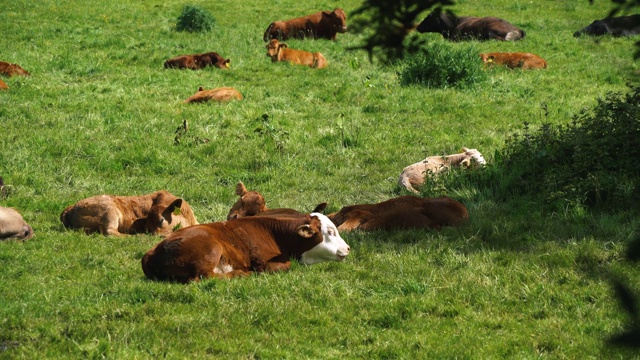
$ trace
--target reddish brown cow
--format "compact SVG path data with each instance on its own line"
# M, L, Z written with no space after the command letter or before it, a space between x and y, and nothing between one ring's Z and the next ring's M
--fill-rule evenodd
M307 265L323 262L344 260L351 250L340 236L335 226L325 215L315 213L305 217L274 218L266 217L252 217L192 226L174 232L146 253L142 259L142 270L149 279L177 281L183 283L198 281L203 278L229 278L248 275L254 272L272 272L290 270L292 257Z
M547 68L547 64L544 59L534 54L521 52L509 53L494 52L492 53L486 53L480 54L480 56L485 65L490 66L495 64L507 66L509 68L513 69L517 68L526 69L543 69Z
M303 216L307 215L296 210L288 208L284 208L268 209L263 195L256 191L248 191L242 182L238 182L236 186L236 194L240 197L232 207L227 217L228 220L252 216L288 217L293 216ZM321 203L311 212L321 212L326 208L327 204L325 203Z
M1 79L0 80L0 89L9 89L8 85Z
M205 102L210 101L225 102L233 100L242 100L243 98L242 94L237 90L231 87L223 87L212 89L206 90L202 87L199 87L198 91L193 95L185 100L184 103L190 103Z
M281 43L275 39L271 39L266 47L267 51L267 56L271 57L272 62L276 62L287 61L295 64L304 65L314 68L323 68L327 66L327 62L323 55L319 52L312 53L305 51L292 49L288 49L288 45L285 43Z
M24 76L28 76L31 74L28 72L19 65L6 62L0 61L0 75L2 75L10 77L20 75Z
M223 69L228 69L230 66L230 59L225 59L216 52L208 52L208 53L188 55L181 55L165 61L164 68L169 68L188 69L195 70L202 69L208 66L214 66Z
M461 17L457 17L451 13L443 12L437 9L433 11L417 26L416 30L421 33L439 33L445 38L449 40L456 41L468 39L487 40L493 39L507 41L512 41L519 40L525 37L525 32L503 19L494 17L473 17L469 16Z
M32 228L24 220L20 213L14 209L0 206L0 240L15 239L25 241L33 237L34 233Z
M274 38L282 40L293 38L303 39L307 37L312 38L323 38L336 40L337 33L343 33L347 31L346 18L345 12L340 8L335 8L332 12L324 11L305 16L284 21L275 21L270 24L264 33L263 40L266 42Z
M191 208L188 203L165 190L161 190L151 194L135 196L100 195L84 199L66 208L60 215L60 220L66 228L82 228L88 233L99 232L105 235L114 235L119 236L138 233L149 233L157 235L166 235L179 228L198 224Z
M422 198L411 196L402 196L375 204L365 204L343 207L340 211L328 215L329 219L337 226L339 231L364 230L385 230L419 228L431 228L440 230L442 226L454 226L460 224L468 218L468 211L463 204L449 197L444 196L436 198Z

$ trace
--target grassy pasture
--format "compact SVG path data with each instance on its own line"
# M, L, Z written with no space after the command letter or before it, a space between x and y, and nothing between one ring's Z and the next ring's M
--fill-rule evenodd
M472 186L441 190L467 204L472 218L464 227L440 231L409 231L342 234L353 250L345 262L295 267L288 273L186 285L149 282L143 277L139 258L160 239L148 235L114 239L64 230L57 216L68 205L93 194L141 194L164 188L190 202L200 222L222 220L235 200L234 185L239 180L265 194L269 206L311 210L318 202L327 201L332 211L349 204L378 202L399 194L395 181L403 167L431 155L457 152L462 146L478 148L490 162L511 132L546 123L562 124L609 91L621 91L638 73L638 64L632 60L635 39L575 39L572 33L609 12L609 1L564 1L508 2L458 1L454 9L462 15L500 16L527 30L527 38L517 43L475 42L454 44L473 52L526 51L545 57L550 67L542 71L490 70L488 80L470 89L430 89L398 83L403 64L370 63L365 52L344 50L362 43L362 34L338 34L338 42L287 40L291 48L322 52L330 63L324 71L270 62L261 37L269 22L340 6L349 14L360 2L301 0L190 2L209 10L217 20L212 32L201 34L175 32L175 21L186 3L175 1L10 1L0 11L0 60L18 63L33 74L29 77L4 79L11 89L0 93L0 174L13 188L0 205L18 208L37 234L27 243L0 242L0 358L497 358L625 358L634 355L604 346L606 337L624 327L626 319L611 293L609 275L627 276L637 289L638 270L624 263L625 242L637 236L637 213L590 213L576 208L551 213L519 198L502 204ZM163 61L175 55L214 51L232 60L230 70L179 71L162 69ZM199 87L233 86L242 92L246 100L224 104L182 104ZM174 146L175 130L186 118L190 131ZM441 42L439 35L425 34L431 42Z

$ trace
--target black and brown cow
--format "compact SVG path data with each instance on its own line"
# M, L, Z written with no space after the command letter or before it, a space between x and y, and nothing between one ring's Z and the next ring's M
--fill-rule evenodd
M594 36L611 35L616 37L637 35L640 34L640 14L616 17L609 17L594 21L589 25L582 29L573 33L574 37L578 37L584 35Z
M439 33L445 38L452 41L457 41L470 39L483 40L489 40L493 39L505 41L512 41L519 40L525 37L525 31L511 24L507 21L503 19L495 17L479 17L467 16L459 17L450 12L444 12L440 9L436 9L429 14L415 29L421 33Z
M222 69L228 69L230 66L230 59L225 59L216 52L209 52L207 53L177 56L171 59L166 60L163 67L168 69L172 68L197 70L202 69L208 66L215 67Z

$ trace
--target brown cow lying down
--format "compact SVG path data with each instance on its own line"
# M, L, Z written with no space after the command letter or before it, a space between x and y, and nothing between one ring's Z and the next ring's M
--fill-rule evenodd
M202 69L208 66L214 66L223 69L228 69L230 66L230 59L225 59L216 52L208 52L208 53L178 56L165 61L164 68L190 69L195 70Z
M292 257L307 265L329 261L343 261L350 252L350 248L340 236L334 224L325 215L314 213L305 217L272 218L268 217L250 217L193 226L179 230L171 234L145 254L142 259L142 270L149 279L170 280L185 283L206 278L229 278L248 275L254 272L272 272L290 270Z
M2 80L0 78L0 89L9 89L8 85Z
M303 39L307 37L314 38L323 38L335 40L337 33L345 33L347 29L345 12L340 8L336 8L332 12L326 11L318 12L310 15L283 21L276 21L271 23L266 30L262 39L266 42L273 38L284 40L291 38Z
M463 146L462 153L443 156L430 156L421 161L405 167L399 177L398 181L398 185L416 193L420 192L415 188L424 184L426 176L432 176L449 169L452 167L465 167L465 168L485 165L486 161L480 152L475 149L469 149Z
M474 17L468 16L462 17L458 17L450 13L439 10L434 10L417 26L416 30L421 33L439 33L445 38L449 40L456 41L467 39L488 40L493 39L506 41L519 40L525 37L525 32L503 19L494 17Z
M181 227L187 227L198 223L189 204L185 201L164 190L160 190L151 194L136 196L99 195L81 200L75 204L68 207L61 213L60 219L66 228L82 228L88 233L99 232L105 235L113 235L120 236L128 234L147 233L158 235L166 235Z
M509 53L494 52L492 53L486 53L480 54L482 61L488 66L493 64L504 65L512 69L518 68L525 69L543 69L547 68L547 64L544 59L534 54L521 52Z
M442 226L454 226L460 224L468 218L468 211L463 204L449 197L444 196L436 198L422 198L411 196L402 196L375 204L366 204L346 206L339 211L328 215L329 219L338 227L338 231L365 230L384 230L422 228L431 228L440 230Z
M263 195L256 191L248 191L242 182L238 182L236 186L236 194L240 197L232 207L227 217L228 220L251 216L303 216L307 215L296 210L288 208L284 208L268 209ZM327 204L325 203L321 203L311 212L321 212L326 208Z
M0 240L15 239L25 241L33 237L34 233L32 228L26 223L21 215L13 208L0 207Z
M222 87L206 90L202 87L199 87L198 91L193 95L185 100L184 103L189 103L206 102L210 100L220 102L225 102L233 100L242 100L243 98L242 94L237 90L231 87Z
M288 49L288 45L285 43L280 43L277 39L272 39L266 47L267 49L267 56L271 57L272 62L276 62L287 61L295 64L304 65L314 68L323 68L327 66L327 62L323 55L319 52L312 53L300 50Z
M6 62L0 61L0 74L3 75L10 77L18 75L27 76L31 74L28 72L19 65Z
M625 16L613 17L596 20L589 25L573 34L574 37L578 37L583 35L598 36L610 34L615 37L636 35L640 34L640 14Z

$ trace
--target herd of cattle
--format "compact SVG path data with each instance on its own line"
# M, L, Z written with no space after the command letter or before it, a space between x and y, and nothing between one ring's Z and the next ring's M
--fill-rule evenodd
M451 197L426 198L401 196L375 204L362 204L346 206L336 212L323 215L327 203L322 203L309 213L287 208L269 209L261 193L248 190L240 181L235 188L239 198L228 213L227 220L200 225L188 203L165 190L138 196L99 195L81 200L63 210L59 219L66 228L117 236L144 233L165 237L142 257L142 269L147 278L183 282L197 281L203 278L225 278L247 275L253 272L289 270L291 258L307 264L329 261L343 261L351 251L339 233L353 230L440 229L444 226L456 226L468 219L467 207ZM284 61L316 68L326 68L327 61L322 54L290 49L281 41L293 38L323 38L335 40L338 33L347 32L346 15L342 9L338 8L290 20L271 22L262 37L267 44L267 55L275 62ZM420 33L435 32L452 41L469 39L515 41L525 37L525 32L503 19L492 17L460 17L436 9L414 28ZM461 153L443 156L430 156L403 169L398 180L398 186L416 194L427 179L453 167L471 168L485 165L486 161L479 150L464 148ZM576 32L573 36L610 34L616 36L640 34L640 14L599 20ZM0 240L10 239L29 240L35 233L15 209L0 206ZM167 60L163 67L198 70L210 66L228 70L231 61L214 52L200 54L183 55ZM486 53L479 56L486 65L499 64L512 68L533 69L547 67L545 60L531 53ZM229 87L207 90L201 88L185 102L242 100L241 92ZM31 75L19 65L0 61L0 74L6 76ZM0 195L5 196L5 185L0 176ZM0 79L0 89L8 89L7 84Z

